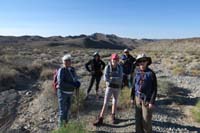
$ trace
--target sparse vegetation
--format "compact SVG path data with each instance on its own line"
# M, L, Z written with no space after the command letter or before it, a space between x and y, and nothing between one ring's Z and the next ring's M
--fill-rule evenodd
M11 88L15 89L14 88L16 84L16 78L19 74L19 72L14 69L8 67L2 66L1 65L0 74L0 92L4 90L11 89Z
M84 102L85 94L83 90L82 89L80 90L79 91L78 95L75 94L73 98L71 110L71 113L74 114L79 113L77 112L84 109Z
M40 74L40 78L43 80L48 80L53 78L53 74L55 70L47 68L45 70L44 68Z
M173 67L172 72L174 75L184 75L186 70L185 69L183 65L181 66L182 65L177 65Z
M162 96L165 95L163 96L167 96L171 94L172 94L174 86L174 84L169 81L166 80L168 79L158 79L157 83L158 81L158 94Z
M196 105L195 105L191 111L192 111L192 115L195 120L200 123L200 100L199 100Z
M57 130L56 130L51 133L88 133L84 127L85 126L81 123L76 121L72 121L66 124L66 125L62 127Z
M130 99L131 101L130 97L131 91L131 89L127 88L123 88L120 94L119 98L118 107L121 109L123 109L131 107Z

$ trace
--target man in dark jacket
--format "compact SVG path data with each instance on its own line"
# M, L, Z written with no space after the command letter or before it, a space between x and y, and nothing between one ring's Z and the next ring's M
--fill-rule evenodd
M87 95L86 99L88 99L88 96L90 92L95 80L96 80L96 96L98 96L98 94L99 84L103 73L101 72L104 70L105 64L100 58L100 56L98 52L95 52L93 55L94 58L88 61L85 65L85 66L87 70L87 71L91 73L91 78L89 86L87 91Z
M79 87L80 87L80 83L78 80L75 70L71 65L71 56L70 54L66 54L62 59L63 63L63 67L61 67L58 71L57 79L58 83L57 95L58 97L59 111L58 126L61 127L68 122L68 117L74 91L76 89L77 92Z
M152 110L154 107L156 97L157 93L157 79L155 73L148 67L151 63L151 58L146 56L145 54L141 54L137 56L136 63L137 68L136 68L133 80L133 83L131 95L131 102L134 104L136 104L136 115L135 113L136 121L136 133L152 133Z
M128 86L130 89L132 85L132 77L135 67L134 63L136 59L130 54L128 49L126 49L125 48L124 53L121 58L122 60L121 65L122 63L123 71L123 86L121 87Z

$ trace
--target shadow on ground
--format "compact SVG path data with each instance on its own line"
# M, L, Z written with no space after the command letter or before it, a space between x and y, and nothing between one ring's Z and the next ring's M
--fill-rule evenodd
M152 122L153 126L158 126L164 128L170 128L179 129L177 128L182 129L186 129L190 131L195 131L200 132L200 128L199 128L192 126L179 125L179 124L167 122L154 121Z

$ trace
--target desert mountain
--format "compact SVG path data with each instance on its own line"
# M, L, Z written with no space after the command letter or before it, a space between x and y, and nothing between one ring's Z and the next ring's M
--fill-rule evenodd
M142 44L144 44L156 41L157 40L145 39L134 39L118 37L118 36L111 34L112 35L108 35L100 33L94 33L94 34L87 36L88 35L70 36L62 37L62 36L40 37L42 36L21 36L17 37L13 36L0 36L0 45L13 44L31 45L29 44L38 45L43 45L54 46L67 45L70 47L92 48L98 48L117 49L121 49L128 48L133 49L138 46Z

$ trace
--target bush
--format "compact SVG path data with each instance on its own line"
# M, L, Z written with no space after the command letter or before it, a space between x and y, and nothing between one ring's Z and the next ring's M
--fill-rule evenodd
M84 106L84 101L85 95L84 91L80 89L79 92L79 96L78 97L75 95L74 95L72 103L71 112L73 114L77 113L78 111L83 110Z
M1 87L0 91L1 91L14 88L16 84L16 78L19 74L18 71L14 70L16 69L9 68L5 66L4 68L3 65L0 69L0 89Z
M52 79L53 81L53 74L55 70L47 68L45 70L44 68L40 74L40 78L43 80L45 80Z
M185 68L182 66L178 66L180 65L176 66L175 66L172 71L173 74L178 75L183 75L187 72L185 72Z
M86 133L88 132L84 129L84 125L82 123L74 121L72 121L70 122L64 126L60 128L57 130L53 131L53 133Z
M200 100L199 100L196 105L195 105L191 111L192 113L192 115L195 120L196 121L200 123Z
M171 95L174 87L174 84L169 81L162 79L160 79L156 82L158 82L158 94L161 95L168 96L170 93Z
M119 101L118 106L122 109L128 108L131 107L130 99L131 101L130 97L131 93L131 89L127 88L124 88L124 90L123 88L119 97Z

